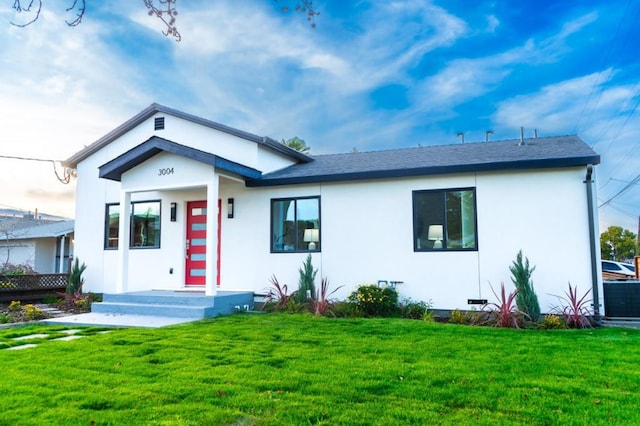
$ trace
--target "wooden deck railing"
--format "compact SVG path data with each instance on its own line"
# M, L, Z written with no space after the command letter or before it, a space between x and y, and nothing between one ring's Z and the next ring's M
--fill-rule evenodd
M64 292L68 281L68 274L34 274L32 275L0 275L0 301L29 300L41 299L50 296L56 296L58 292Z

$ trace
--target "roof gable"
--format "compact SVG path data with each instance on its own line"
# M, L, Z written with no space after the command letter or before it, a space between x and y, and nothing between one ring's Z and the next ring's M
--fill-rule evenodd
M116 181L120 181L123 173L137 166L145 161L162 152L167 152L185 157L206 164L210 165L218 169L237 174L245 178L252 179L258 179L262 175L260 171L254 169L223 158L213 154L182 145L160 137L154 136L146 141L112 160L99 167L99 177Z
M311 157L290 148L285 145L265 136L260 136L224 125L219 123L189 114L164 106L154 103L115 129L82 150L67 159L63 163L64 167L76 168L79 163L101 149L130 131L142 123L158 113L169 115L225 133L247 140L251 141L268 149L284 155L299 162L307 162L312 161Z

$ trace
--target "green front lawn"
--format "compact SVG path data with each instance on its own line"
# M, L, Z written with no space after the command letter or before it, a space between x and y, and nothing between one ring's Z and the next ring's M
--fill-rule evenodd
M0 350L1 379L0 384L0 424L120 424L181 425L344 424L348 425L443 424L640 424L640 330L621 329L533 331L450 325L398 319L329 319L303 315L269 314L232 316L160 329L115 329L103 335L87 329L82 339L64 342L40 339L36 348L13 351ZM61 327L31 327L0 329L0 342L14 342L10 339L21 335L59 331Z

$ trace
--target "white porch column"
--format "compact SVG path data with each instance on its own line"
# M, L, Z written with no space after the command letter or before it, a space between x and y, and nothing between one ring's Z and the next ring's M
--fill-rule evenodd
M219 176L215 174L212 182L207 184L207 218L206 250L207 256L206 267L205 294L208 296L215 296L217 291L216 280L218 271L217 270L218 224L217 218L218 216L218 203L219 181Z
M58 272L63 274L64 270L64 265L65 249L65 245L66 235L62 235L61 237L60 244L60 248L59 252L60 252L59 265Z
M118 293L123 293L127 291L128 285L129 259L130 224L131 218L131 193L126 191L121 191L120 196L119 234L118 237L118 249L119 269L118 271L116 291Z

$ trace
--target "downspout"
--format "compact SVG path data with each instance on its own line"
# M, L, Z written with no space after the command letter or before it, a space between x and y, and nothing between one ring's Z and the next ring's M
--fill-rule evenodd
M592 178L593 170L593 165L589 164L587 167L587 171L585 180L587 195L587 204L588 216L591 262L592 286L593 304L594 320L596 325L602 325L600 310L598 283L598 277L595 224L594 213L593 191L592 186L593 182Z

